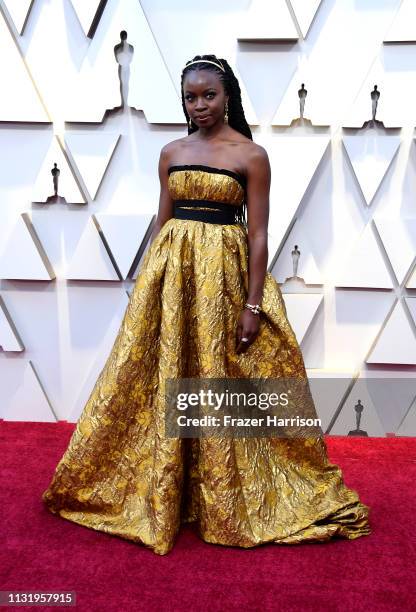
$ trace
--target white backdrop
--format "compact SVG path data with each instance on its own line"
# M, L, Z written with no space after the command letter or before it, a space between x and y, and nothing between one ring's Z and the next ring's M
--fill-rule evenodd
M269 237L269 268L280 284L290 320L300 343L320 417L327 432L343 436L355 428L355 406L359 398L364 406L360 427L371 436L416 435L416 157L414 140L416 83L416 3L408 0L216 0L201 4L185 0L0 0L0 280L0 415L2 419L32 421L77 420L117 334L158 207L159 189L157 162L162 145L187 133L180 100L180 74L185 62L196 54L211 53L228 59L240 81L246 115L256 141L267 148L272 166ZM106 113L121 103L114 49L124 28L135 51L130 66L128 110ZM371 116L370 93L376 83L381 94L376 115L385 127L360 129ZM308 92L304 114L313 124L302 127L290 124L299 114L298 90L303 82ZM284 281L292 274L291 251L296 243L301 252L298 273L305 281L298 287ZM59 192L67 203L43 204L54 193L50 171L56 161L60 169Z

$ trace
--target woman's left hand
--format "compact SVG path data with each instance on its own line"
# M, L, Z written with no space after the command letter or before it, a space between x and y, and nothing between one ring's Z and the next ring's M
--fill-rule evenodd
M259 323L260 315L252 313L247 307L241 312L237 326L236 333L236 353L245 352L255 339L259 331L260 321ZM247 338L249 341L242 341L242 338Z

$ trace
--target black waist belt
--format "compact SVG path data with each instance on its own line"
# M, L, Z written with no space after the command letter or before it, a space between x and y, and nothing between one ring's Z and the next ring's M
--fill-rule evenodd
M240 217L242 206L237 206L225 203L206 200L175 200L174 205L173 217L179 219L187 219L218 224L237 224Z

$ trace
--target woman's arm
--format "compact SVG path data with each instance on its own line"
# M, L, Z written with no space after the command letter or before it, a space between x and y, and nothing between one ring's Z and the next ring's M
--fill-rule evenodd
M268 252L267 237L267 231L269 216L269 197L271 178L270 162L266 150L257 144L246 164L247 184L248 246L249 260L248 264L249 282L247 302L251 304L261 304L264 282L267 269ZM254 314L248 309L243 309L237 326L236 349L237 353L246 351L255 338L259 329L259 315ZM250 342L241 342L242 337L248 338Z
M171 155L172 143L169 143L161 149L158 168L160 184L160 193L158 214L151 235L149 246L153 241L166 221L173 217L173 203L168 190L168 171Z
M262 298L264 281L267 268L268 253L267 236L267 231L269 216L269 197L271 177L270 163L265 149L259 146L255 154L249 160L247 167L247 194L248 234L249 262L249 287L247 301L252 304L260 304Z

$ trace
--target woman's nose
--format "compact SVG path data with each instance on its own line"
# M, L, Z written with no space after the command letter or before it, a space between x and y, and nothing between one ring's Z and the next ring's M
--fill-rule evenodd
M205 108L206 106L205 101L202 97L201 99L198 99L196 106L196 110L198 110L198 111Z

